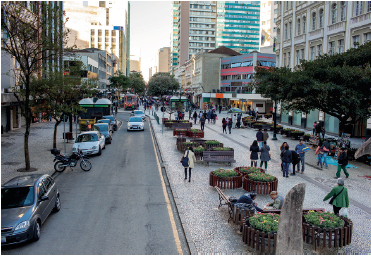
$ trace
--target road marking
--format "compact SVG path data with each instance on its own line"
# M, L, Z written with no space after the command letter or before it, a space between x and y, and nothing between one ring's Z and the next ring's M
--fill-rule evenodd
M166 203L168 212L169 215L175 241L177 249L179 255L183 255L183 251L182 250L180 241L178 233L172 211L168 195L167 194L165 183L162 175L160 163L158 159L158 158L157 154L155 154L156 158L156 160L160 176L162 187ZM151 131L151 137L153 144L155 153L156 153L156 150L152 132L152 129L150 125L149 127Z

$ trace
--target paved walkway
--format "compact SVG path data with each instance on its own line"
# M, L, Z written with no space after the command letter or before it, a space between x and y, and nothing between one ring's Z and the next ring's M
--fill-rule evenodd
M176 148L176 138L172 136L172 131L164 127L163 134L161 123L162 113L158 112L160 119L160 126L151 114L151 120L161 152L175 198L184 226L188 229L190 237L189 239L197 254L251 254L250 249L241 241L241 235L237 234L239 227L231 223L227 224L228 216L227 207L218 208L218 194L209 184L209 172L220 167L231 168L222 164L215 164L211 163L209 167L200 161L195 164L195 168L192 172L192 183L184 182L184 170L179 161L183 155ZM279 181L278 186L279 194L284 196L290 188L299 183L306 183L306 192L304 204L304 209L313 207L324 208L328 211L332 211L332 206L322 200L327 193L335 186L337 181L333 178L336 172L337 166L331 166L327 169L321 169L316 166L314 151L307 152L305 173L283 179L280 169L280 154L279 147L284 141L288 142L290 149L294 149L298 142L277 134L278 141L272 141L272 132L269 132L268 144L271 149L272 159L268 165L268 173L277 177ZM353 240L351 245L343 248L338 252L345 254L365 254L371 252L370 236L371 222L371 210L370 189L371 181L361 176L369 175L370 168L365 164L354 162L349 162L358 168L348 169L350 177L345 180L345 185L348 189L350 199L350 206L348 210L348 216L354 223ZM250 165L250 154L249 147L256 138L256 130L250 129L233 129L231 134L222 134L221 119L227 116L226 112L222 112L216 124L205 124L205 139L221 141L226 147L234 148L236 162L231 167L246 166ZM226 195L238 197L246 192L242 189L223 190ZM257 201L260 207L271 201L270 197L258 195ZM201 128L198 124L193 128ZM166 113L164 117L170 117Z

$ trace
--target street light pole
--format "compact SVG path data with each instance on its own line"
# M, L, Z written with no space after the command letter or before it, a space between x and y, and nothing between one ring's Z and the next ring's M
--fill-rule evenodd
M275 99L274 103L275 102L274 110L275 109L273 116L274 122L274 124L273 136L272 140L277 140L276 133L276 120L277 106L277 102Z

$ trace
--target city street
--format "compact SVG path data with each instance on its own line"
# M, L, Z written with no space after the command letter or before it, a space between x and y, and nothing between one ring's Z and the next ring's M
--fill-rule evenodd
M182 235L180 240L175 240L179 235L174 236L174 230L179 224L178 220L174 225L169 216L170 203L164 195L162 179L159 172L148 123L148 121L144 132L140 131L127 132L126 127L126 121L129 117L129 113L119 113L117 118L124 121L122 127L114 133L112 145L107 145L101 156L94 156L90 158L93 168L87 173L76 167L73 171L68 167L65 172L56 175L56 179L61 195L62 208L60 212L50 215L42 227L40 241L2 248L2 254L15 254L19 255L28 254L34 255L45 254L85 254L101 254L108 255L119 254L123 255L139 254L143 255L154 254L173 255L187 252ZM52 154L47 160L50 172L53 170ZM15 176L23 173L13 172ZM72 144L67 144L70 149ZM45 123L40 125L50 125ZM2 179L2 183L7 182Z

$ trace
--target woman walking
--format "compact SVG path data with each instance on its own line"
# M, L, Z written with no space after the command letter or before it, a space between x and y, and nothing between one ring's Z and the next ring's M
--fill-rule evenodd
M254 140L252 145L250 147L251 154L250 156L251 162L251 166L252 168L254 164L254 167L257 167L258 154L259 150L260 152L258 144L256 140Z
M228 123L227 122L225 118L223 118L222 121L223 135L225 131L226 135L227 133L226 128Z
M285 149L286 144L287 146L287 142L283 142L281 146L280 145L280 150L282 154L282 151L286 150ZM281 171L283 171L283 164L281 159Z
M194 167L194 164L196 161L195 155L193 151L193 147L189 147L189 150L186 151L184 155L184 157L188 156L188 167L186 167L185 168L185 176L184 180L187 180L187 168L188 168L189 172L189 177L188 175L189 181L187 182L191 182L191 171Z
M322 159L324 155L324 152L328 150L328 149L324 147L322 142L320 141L318 146L315 152L315 155L319 154L318 155L318 159L317 164L318 167L320 165L322 170ZM327 165L327 162L326 163Z
M260 157L261 161L260 164L260 168L262 168L263 162L265 165L265 171L267 172L268 161L272 158L270 158L269 150L270 152L270 148L267 144L265 140L263 143L263 147L261 148L260 149L261 154Z
M342 178L338 178L337 186L334 187L329 194L327 194L323 200L324 202L332 197L333 197L332 203L333 207L334 214L339 215L340 209L344 207L347 208L349 207L349 201L347 188L344 187L344 181Z
M289 146L287 145L286 144L285 149L282 153L281 151L281 158L283 166L283 177L289 178L288 173L289 166L292 162L292 154L290 150L289 152Z
M195 125L197 122L197 118L198 116L196 110L193 115L194 123Z
M231 131L233 123L232 118L229 118L228 123L229 134L231 134Z

